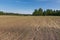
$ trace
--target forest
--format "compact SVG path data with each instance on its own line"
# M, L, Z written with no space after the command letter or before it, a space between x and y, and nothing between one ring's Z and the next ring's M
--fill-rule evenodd
M2 11L0 11L0 15L13 15L24 16L60 16L60 10L56 10L48 9L44 10L41 8L37 9L36 8L32 14L26 14L14 13L6 13Z
M44 10L41 8L37 9L39 10L35 9L32 15L35 16L60 16L60 10L56 10L48 9Z

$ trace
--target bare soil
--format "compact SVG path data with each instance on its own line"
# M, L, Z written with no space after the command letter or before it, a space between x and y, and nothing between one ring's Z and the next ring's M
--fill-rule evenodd
M60 40L60 16L54 16L56 17L52 16L0 16L0 40Z

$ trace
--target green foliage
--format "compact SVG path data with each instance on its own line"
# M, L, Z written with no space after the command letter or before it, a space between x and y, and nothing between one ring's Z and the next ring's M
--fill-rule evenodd
M46 11L44 11L43 14L43 16L46 16Z
M24 14L12 13L7 13L0 11L0 15L12 15L23 16L31 16L31 14Z
M33 14L33 16L60 16L60 10L56 10L48 9L43 11L42 7L41 9L40 7L39 9L34 11Z
M4 14L1 10L0 13L0 15L3 15Z
M41 15L42 17L43 13L43 9L41 8L39 8L38 13L39 17Z
M40 10L35 9L35 11L33 13L34 16L38 16L43 15L43 9L41 8L38 9Z
M35 9L32 15L37 16L38 16L38 12L37 9Z
M53 12L52 9L48 9L47 8L46 13L45 15L49 16L47 15L52 15Z
M32 15L30 14L24 14L12 13L6 13L2 11L0 11L0 15L12 15L23 16L60 16L60 10L56 10L48 9L43 11L43 9L41 8L37 9L35 9Z

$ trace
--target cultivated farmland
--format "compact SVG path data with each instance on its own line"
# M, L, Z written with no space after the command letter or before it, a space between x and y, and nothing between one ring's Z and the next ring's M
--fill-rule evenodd
M60 16L54 16L56 17L52 16L51 17L49 16L0 16L0 40L60 40Z

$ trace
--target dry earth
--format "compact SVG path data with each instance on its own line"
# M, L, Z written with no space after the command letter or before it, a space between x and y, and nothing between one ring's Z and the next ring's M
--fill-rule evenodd
M52 16L51 17L49 16L0 16L0 40L60 40L60 16L54 16L56 17Z

